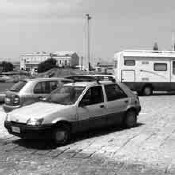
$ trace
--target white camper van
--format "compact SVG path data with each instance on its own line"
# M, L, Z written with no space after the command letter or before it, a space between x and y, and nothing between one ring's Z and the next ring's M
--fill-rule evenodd
M175 51L163 51L143 50L124 50L126 51L119 52L114 55L115 68L114 69L115 76L122 82L126 84L131 90L136 91L140 94L146 95L150 95L155 91L175 91Z

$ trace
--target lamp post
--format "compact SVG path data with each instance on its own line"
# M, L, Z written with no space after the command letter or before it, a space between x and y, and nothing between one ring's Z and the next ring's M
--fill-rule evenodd
M92 17L88 14L86 14L87 22L87 57L88 71L89 73L90 67L90 35L89 24Z

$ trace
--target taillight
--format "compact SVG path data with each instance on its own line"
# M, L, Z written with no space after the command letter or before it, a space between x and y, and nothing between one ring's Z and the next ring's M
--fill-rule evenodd
M13 99L13 104L15 105L19 105L20 104L20 100L19 96L15 95Z

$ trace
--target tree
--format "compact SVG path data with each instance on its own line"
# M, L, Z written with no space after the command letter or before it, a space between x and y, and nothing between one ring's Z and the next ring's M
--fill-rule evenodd
M55 59L51 58L49 59L48 59L45 61L41 62L38 66L38 73L41 73L49 70L55 67L58 67L56 65L57 61Z
M12 63L10 62L3 61L2 64L3 70L2 71L4 72L13 71L13 67L14 67Z
M153 48L153 50L157 51L158 50L158 46L157 42L155 42Z

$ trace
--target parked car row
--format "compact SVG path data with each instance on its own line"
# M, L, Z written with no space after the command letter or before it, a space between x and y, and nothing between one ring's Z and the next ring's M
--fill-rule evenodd
M136 125L138 116L141 108L138 96L131 91L128 87L121 83L116 81L111 76L107 81L105 77L98 78L91 75L91 81L89 76L86 76L87 79L81 77L78 82L72 78L49 78L30 80L26 80L19 82L12 87L6 94L4 109L8 113L4 125L9 133L22 138L48 138L53 140L56 145L64 145L68 143L71 137L71 134L92 129L108 126L120 124L128 128L134 127Z

